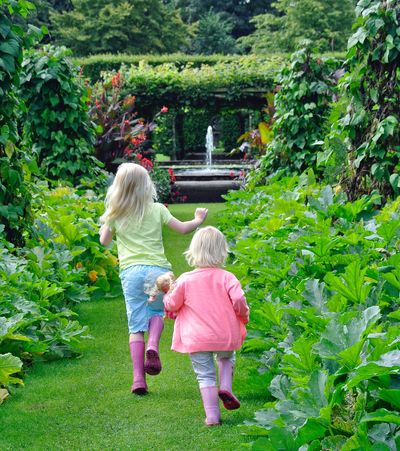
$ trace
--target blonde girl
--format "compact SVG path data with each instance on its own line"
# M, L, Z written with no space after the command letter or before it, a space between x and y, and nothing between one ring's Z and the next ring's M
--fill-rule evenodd
M154 375L159 374L162 368L158 349L160 337L164 326L163 319L164 308L161 295L156 302L148 303L148 296L145 292L145 286L153 285L158 276L171 270L171 265L165 256L163 244L162 229L164 224L181 234L190 232L203 223L207 215L207 208L197 208L191 221L182 222L175 218L163 204L156 202L156 190L147 170L135 163L124 163L119 166L114 180L107 192L105 204L105 212L101 218L100 243L105 246L109 245L115 234L117 244L121 282L126 304L129 332L129 344L133 367L133 382L131 391L138 395L146 394L148 390L145 374ZM144 333L148 331L146 351L144 337Z
M189 353L199 385L206 417L206 425L211 426L220 424L219 397L225 408L231 410L239 408L241 404L232 392L232 384L234 361L234 350L241 348L246 332L245 326L249 318L249 309L240 283L234 275L222 268L228 253L228 247L224 235L215 227L204 227L195 233L188 250L185 254L188 262L195 270L182 274L177 280L173 288L164 297L165 308L169 311L177 313L173 334L172 349L182 353ZM219 387L217 381L214 360L215 353L219 370Z

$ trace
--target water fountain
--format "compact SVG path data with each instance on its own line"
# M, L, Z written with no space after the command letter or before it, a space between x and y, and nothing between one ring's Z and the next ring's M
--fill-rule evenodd
M219 202L223 201L222 195L226 194L230 190L239 188L241 184L239 179L244 167L249 165L240 160L227 160L213 159L214 143L214 137L212 125L208 126L205 141L205 163L196 162L184 160L175 162L169 165L174 171L176 178L176 183L181 194L187 196L189 202Z
M207 130L206 139L206 164L208 168L212 168L212 155L214 148L214 144L213 131L212 126L208 126Z

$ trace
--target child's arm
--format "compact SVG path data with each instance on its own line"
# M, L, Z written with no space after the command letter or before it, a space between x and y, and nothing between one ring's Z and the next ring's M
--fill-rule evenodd
M182 222L174 217L172 217L166 225L179 233L184 234L191 232L204 222L208 213L208 208L197 208L194 214L194 219L187 221Z
M104 246L108 246L111 242L113 237L113 233L109 226L108 226L105 224L103 224L100 228L99 232L100 238L100 243Z
M227 288L228 294L231 300L233 308L237 316L243 324L247 324L249 320L249 310L244 293L239 281L232 274L227 281Z
M178 283L178 284L174 286L174 288L164 295L164 296L163 300L165 309L170 312L176 312L183 306L184 300L184 290L181 284Z

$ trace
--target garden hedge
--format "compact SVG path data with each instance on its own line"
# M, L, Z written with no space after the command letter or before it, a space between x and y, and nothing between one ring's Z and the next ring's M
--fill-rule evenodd
M98 80L101 76L101 72L106 71L118 70L123 64L129 66L134 65L138 66L144 63L150 66L156 66L170 63L174 65L180 70L187 66L198 68L204 65L214 65L220 63L233 63L236 61L242 61L248 59L252 60L256 56L221 55L217 54L213 55L190 55L179 53L174 54L162 55L140 55L118 54L104 54L92 55L88 57L74 58L74 62L81 67L84 75L94 81ZM284 61L288 56L277 54L272 55L263 55L256 58L262 63L277 61Z

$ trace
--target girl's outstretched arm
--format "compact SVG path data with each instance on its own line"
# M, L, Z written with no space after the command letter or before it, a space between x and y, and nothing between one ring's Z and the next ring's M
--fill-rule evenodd
M194 215L194 219L187 221L182 222L174 217L167 223L168 227L178 232L179 233L184 234L188 233L192 231L202 224L206 218L208 213L208 208L196 208Z
M100 243L104 246L108 246L111 242L113 237L113 233L109 227L105 224L103 224L100 228L99 232L100 238Z

